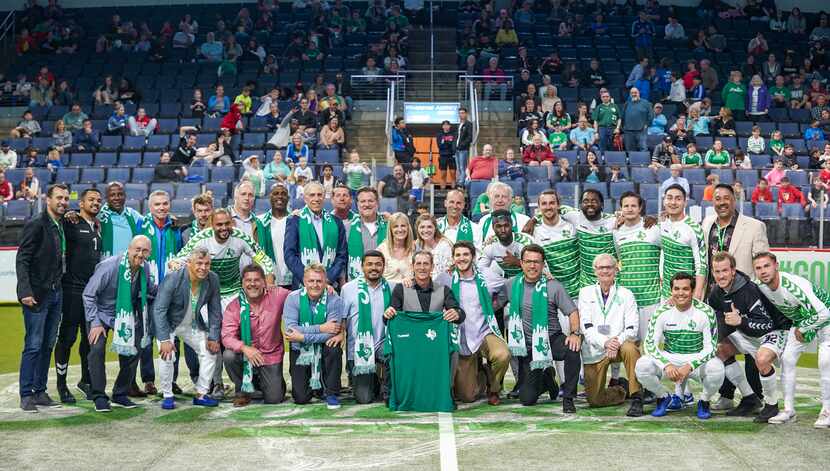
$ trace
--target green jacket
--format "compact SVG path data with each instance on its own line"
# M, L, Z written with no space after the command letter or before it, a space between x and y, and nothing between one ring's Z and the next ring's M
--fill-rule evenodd
M724 102L724 106L732 110L745 110L745 106L747 91L747 87L743 83L739 84L735 84L734 82L728 82L723 88L721 95Z

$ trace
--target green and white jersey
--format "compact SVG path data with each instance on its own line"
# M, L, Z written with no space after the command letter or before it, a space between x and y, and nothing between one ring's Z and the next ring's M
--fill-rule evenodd
M659 365L661 369L669 365L681 366L689 363L695 370L715 356L717 347L717 337L716 333L717 325L714 310L708 305L697 300L693 300L692 305L685 311L680 311L673 306L666 303L660 306L652 317L650 321L644 344L645 354L655 360Z
M573 224L576 229L578 238L580 266L579 287L592 285L597 282L593 269L593 262L597 255L605 253L616 256L616 252L613 234L616 224L616 217L612 214L602 214L600 218L594 221L587 219L582 211L568 206L562 206L560 210L561 216L564 220Z
M477 229L480 235L480 241L486 241L495 235L492 226L491 214L487 214L480 219L477 225ZM523 229L525 225L530 219L527 215L518 213L511 212L512 229L514 233L518 233Z
M218 275L220 284L220 296L225 297L235 295L241 288L241 266L240 259L244 256L248 256L255 263L262 267L266 274L274 274L274 265L272 261L252 238L240 229L233 227L230 238L223 243L216 241L213 228L208 228L193 235L185 246L176 256L176 260L185 263L192 252L196 247L205 247L211 254L211 270Z
M574 299L579 293L579 249L576 228L570 223L561 218L556 225L552 226L547 225L540 220L536 225L532 237L536 243L544 248L547 265L548 269L555 279L562 283L569 295Z
M504 265L503 260L507 252L520 259L522 249L527 245L533 242L528 234L514 232L512 244L505 246L494 235L486 240L476 263L478 270L482 273L489 288L493 291L497 291L504 284L505 280L510 278L521 272L521 267L508 267Z
M805 278L785 272L779 272L780 282L778 289L773 291L766 284L758 283L761 291L786 317L792 320L795 326L805 335L805 339L811 341L817 330L830 325L830 295L823 289L813 284Z
M684 219L677 221L665 220L660 225L661 240L663 252L663 272L662 295L665 300L670 296L670 280L676 273L685 272L691 275L706 277L708 270L707 266L706 243L702 229L688 214Z
M619 283L633 292L639 307L643 308L657 304L660 300L660 271L661 243L660 228L656 225L646 229L642 220L634 226L623 225L613 232L614 239L620 264Z

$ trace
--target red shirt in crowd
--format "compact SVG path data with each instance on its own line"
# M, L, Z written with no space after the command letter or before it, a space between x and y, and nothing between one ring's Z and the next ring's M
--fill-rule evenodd
M773 196L769 186L762 190L760 186L756 186L752 193L751 200L754 203L769 202L773 202Z
M546 161L555 162L555 157L548 145L542 145L538 146L534 145L525 146L522 157L525 164L535 161L540 163Z
M494 156L489 157L481 156L476 156L470 161L469 166L470 179L477 180L488 180L493 178L497 163L497 158Z
M0 184L0 201L8 201L12 199L14 195L13 187L10 181L6 180Z
M781 208L783 204L792 204L797 203L802 205L802 206L806 204L805 198L800 189L794 185L790 184L788 185L783 185L779 187L778 196L778 207Z

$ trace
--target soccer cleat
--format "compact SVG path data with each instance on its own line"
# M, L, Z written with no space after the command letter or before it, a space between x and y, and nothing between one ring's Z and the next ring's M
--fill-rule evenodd
M737 416L746 417L755 415L762 406L762 403L755 394L753 394L742 398L738 406L730 410L725 414L728 416Z
M175 398L172 396L168 397L164 397L161 403L161 408L165 410L171 410L175 409L176 406L175 402Z
M770 419L774 417L779 414L779 409L777 404L765 404L763 408L759 413L753 420L756 423L768 423Z
M631 400L631 404L625 416L632 417L641 417L643 414L643 403L641 397L635 397Z
M36 404L35 400L33 396L25 396L21 398L20 403L20 407L24 412L31 413L38 413L39 411Z
M217 407L219 404L219 402L208 395L203 395L201 398L197 397L193 397L192 403L194 406L213 407Z
M95 406L95 412L111 412L112 410L110 402L106 397L100 397L94 400Z
M684 405L689 405L694 404L695 400L693 394L689 393L690 394L684 394L683 399L682 398Z
M672 402L672 398L677 396L672 395L668 395L664 397L657 400L657 405L655 409L651 414L654 417L661 417L665 416L670 408Z
M680 410L683 408L684 404L680 397L679 396L675 394L671 394L670 397L670 402L668 408L668 410L677 411L675 410Z
M697 411L696 415L699 419L704 420L711 418L710 403L709 401L698 400Z
M774 424L784 424L794 422L797 420L797 416L794 410L787 410L785 409L777 414L777 415L769 419L767 423Z
M328 395L325 399L326 404L328 409L332 410L339 409L341 406L338 398L334 395Z
M711 410L716 411L726 411L730 410L734 408L734 399L728 398L721 396L718 401L717 401L711 405Z
M119 397L113 397L112 403L117 406L122 407L120 408L130 409L138 407L138 405L132 401L126 396L121 396Z
M573 398L564 397L562 401L563 413L568 414L574 414L576 413L576 409L575 407Z
M36 405L42 407L61 407L60 403L56 402L44 391L36 393L33 397Z
M60 402L66 404L74 404L77 402L75 397L74 397L66 386L67 385L59 385L57 388L59 396Z
M820 413L814 425L815 428L821 428L823 429L830 428L830 409L823 409Z

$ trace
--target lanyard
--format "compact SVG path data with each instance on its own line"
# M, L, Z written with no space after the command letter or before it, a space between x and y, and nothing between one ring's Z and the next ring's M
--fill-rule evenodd
M727 226L723 228L717 227L718 233L718 245L719 251L724 251L726 250L725 246L726 232L728 230L728 226Z
M606 304L601 291L599 285L596 285L596 289L601 312L603 316L604 321L607 317L608 312L611 306L613 306L616 301L617 297L617 291L613 285L610 289L613 290L613 297L611 297L610 302ZM605 308L607 304L608 308ZM610 296L610 290L609 294Z

